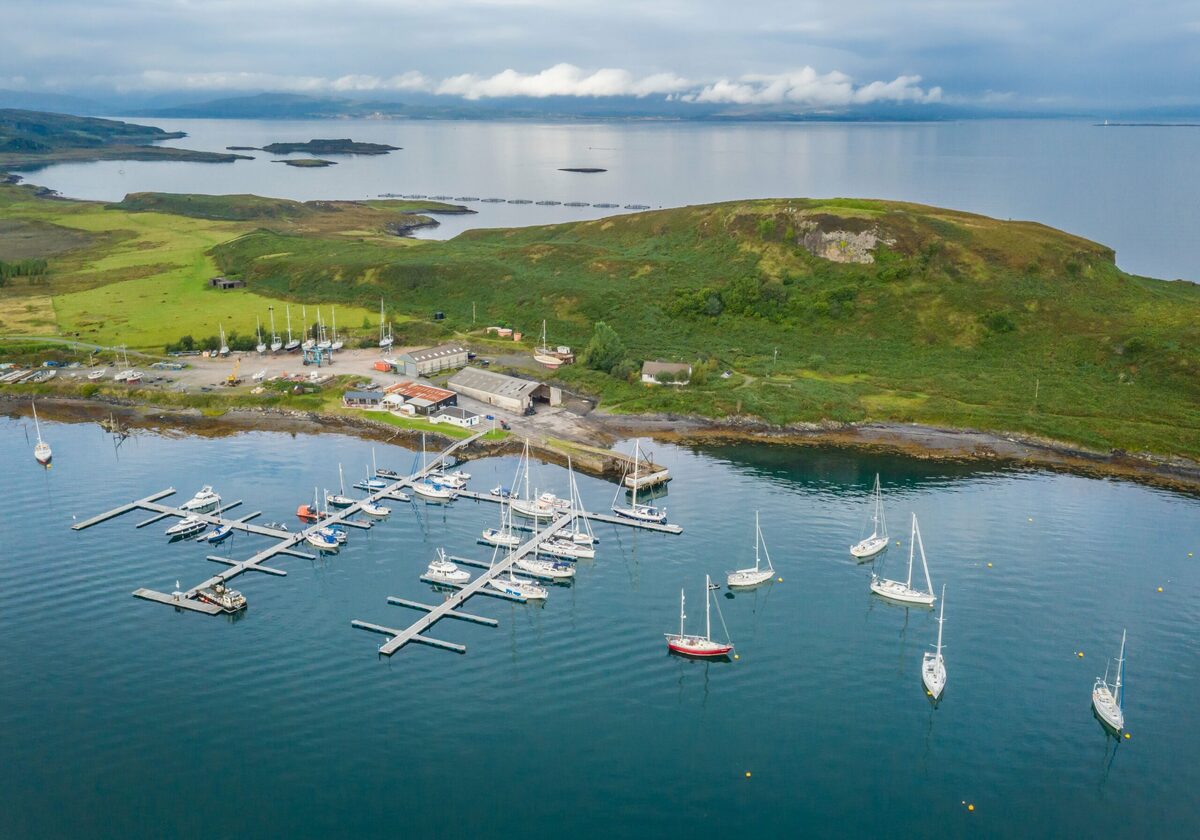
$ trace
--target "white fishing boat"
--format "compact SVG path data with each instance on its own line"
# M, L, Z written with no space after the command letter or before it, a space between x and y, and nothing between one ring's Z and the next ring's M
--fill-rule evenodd
M332 314L332 327L333 339L329 349L335 351L339 351L344 348L344 343L338 336L336 326L336 309L334 306Z
M1115 681L1111 686L1108 682L1108 666L1103 678L1097 678L1092 693L1092 706L1102 723L1115 732L1120 733L1124 727L1124 717L1121 702L1122 674L1127 631L1123 630L1121 646L1116 669Z
M287 341L283 348L287 352L293 352L300 347L300 340L293 337L290 319L290 305L285 305L285 311L287 322Z
M935 701L940 699L946 683L947 675L943 653L942 637L943 633L945 597L945 585L943 583L939 616L937 620L939 626L936 646L934 652L926 651L923 656L922 669L922 681L929 694Z
M669 651L687 656L705 658L726 657L734 648L726 627L726 642L718 642L711 638L711 606L715 599L712 592L716 589L711 583L710 577L706 575L705 595L706 599L706 619L705 634L702 636L685 633L685 593L681 588L680 609L680 628L678 634L665 634ZM718 602L717 607L723 628L725 626Z
M394 338L391 331L391 327L390 323L385 323L384 301L381 297L380 312L380 336L378 344L380 348L385 350L391 348L394 343Z
M203 530L207 527L207 521L199 516L189 515L181 519L176 523L168 527L165 531L166 536L171 537L183 537L193 535Z
M471 577L470 573L460 568L454 563L448 560L443 549L438 547L436 557L428 566L424 577L438 582L457 585L464 585L468 583Z
M229 355L230 351L223 328L223 323L219 325L219 339L218 356L225 357Z
M107 373L108 369L106 366L92 371L87 374L86 378L91 381L96 381L104 378Z
M668 521L666 508L661 508L651 505L639 504L637 500L638 486L638 473L640 465L640 439L636 439L635 443L634 466L632 493L632 502L630 506L621 506L616 503L622 487L619 485L611 508L613 512L619 516L637 521L664 524Z
M40 431L40 425L36 411L36 404L31 401L37 439L34 449L34 456L36 461L43 466L50 466L52 459L52 451L50 445L43 440Z
M884 598L903 604L925 606L932 606L937 599L933 591L916 515L912 514L912 529L910 537L910 547L907 579L903 582L883 578L872 572L870 584L871 591ZM924 590L914 588L912 584L914 559L914 551L919 549L926 586Z
M342 466L339 462L339 480L340 492L336 494L326 494L326 504L330 507L344 508L355 504L357 500L345 494L345 487Z
M887 548L889 541L881 496L880 475L876 474L873 491L874 503L871 521L872 529L870 534L849 548L851 555L857 559L864 560L874 557Z
M227 588L223 583L219 582L209 587L198 589L195 596L200 600L220 607L225 613L233 613L245 608L248 600L239 591Z
M755 513L755 566L729 572L727 576L727 586L745 588L756 586L770 580L774 576L774 571L759 523L759 511ZM765 567L762 561L765 556Z
M213 487L209 485L205 485L189 500L179 506L181 510L205 513L214 509L221 503L221 496L214 491Z
M256 315L256 331L257 339L256 350L260 355L266 352L268 348L266 343L263 337L260 318Z
M269 309L269 314L271 334L271 338L270 349L272 353L276 353L283 348L283 343L279 335L276 330L273 311L273 305Z

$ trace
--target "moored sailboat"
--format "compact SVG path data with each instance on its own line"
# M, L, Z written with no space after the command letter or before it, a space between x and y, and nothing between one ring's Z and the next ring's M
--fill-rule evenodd
M915 513L912 516L912 526L907 579L903 582L883 578L872 572L870 584L871 591L884 598L903 604L925 606L931 607L936 600L932 587L927 562ZM912 585L914 554L915 549L919 549L926 586L925 590L916 589Z
M857 559L864 560L874 557L888 547L888 538L886 522L882 505L880 477L877 473L873 490L874 503L871 534L849 548L851 555Z
M661 524L665 524L667 520L667 509L638 503L637 496L639 483L638 476L640 465L640 439L635 439L634 470L632 488L632 502L630 506L618 506L617 501L621 488L619 484L611 509L617 515L637 521Z
M726 657L733 649L734 645L728 638L728 632L726 627L726 642L718 642L711 638L711 606L714 599L712 594L715 588L711 583L711 578L706 574L705 594L706 600L706 627L704 635L687 634L685 628L685 593L681 587L680 610L680 629L678 634L664 634L670 652L692 657L707 658ZM724 628L724 622L718 605L718 612Z
M945 592L945 585L943 583L939 616L937 620L939 628L935 652L926 651L923 656L922 669L922 681L930 696L936 701L940 699L947 680L947 675L943 653L942 636L944 620Z
M1108 682L1108 667L1103 678L1097 678L1092 693L1092 706L1097 716L1106 727L1118 733L1123 730L1125 721L1121 701L1122 677L1126 631L1123 630L1121 647L1117 663L1115 681L1111 686Z
M34 457L37 462L45 467L50 466L52 459L52 450L49 444L43 440L40 431L40 423L37 416L35 403L31 402L32 409L35 426L37 441L34 448Z
M755 566L729 572L727 576L727 585L731 587L752 587L770 580L774 574L773 566L759 524L759 511L755 513ZM762 555L765 555L766 563L765 568L762 564Z

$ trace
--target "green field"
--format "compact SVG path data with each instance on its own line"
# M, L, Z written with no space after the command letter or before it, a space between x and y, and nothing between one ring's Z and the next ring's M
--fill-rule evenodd
M184 331L210 335L221 316L244 331L269 301L339 306L339 324L360 325L384 296L403 322L396 331L402 343L471 336L482 343L486 324L510 325L534 338L545 318L551 343L584 348L598 320L610 324L626 347L618 373L633 372L643 359L679 360L697 364L699 381L684 387L650 386L575 364L554 374L569 388L598 395L607 410L759 418L772 423L886 420L1026 433L1093 447L1200 457L1200 286L1135 277L1117 269L1109 248L1042 226L896 202L788 199L738 202L625 215L605 220L543 227L469 232L447 242L401 240L384 232L385 222L421 208L388 202L307 204L246 197L140 197L121 207L33 198L30 192L0 187L4 219L59 226L91 235L88 246L50 256L51 278L43 284L5 288L0 320L47 320L38 296L54 304L46 333L79 331L103 344L120 341L151 347ZM202 283L216 270L248 281L247 292L211 292Z

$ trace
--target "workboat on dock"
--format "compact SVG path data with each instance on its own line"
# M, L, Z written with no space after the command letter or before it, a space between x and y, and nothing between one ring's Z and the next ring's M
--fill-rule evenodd
M665 634L669 652L691 657L706 658L719 658L726 657L734 647L732 641L720 642L711 639L711 605L715 599L712 593L716 588L711 583L710 577L706 575L706 631L704 636L690 635L685 632L685 594L681 588L680 613L680 629L678 634ZM718 605L718 612L724 628L724 622ZM728 631L726 627L726 637L728 640Z
M209 485L205 485L189 500L180 505L181 510L192 512L209 512L218 506L221 501L221 496L214 491L213 487Z
M190 515L183 518L166 529L165 535L172 538L179 538L193 535L203 530L207 527L207 521L199 516Z
M211 586L197 590L196 596L199 600L220 607L224 612L233 613L246 608L247 601L240 591L227 588L223 583L216 583Z
M464 585L470 581L470 573L461 569L454 563L448 560L443 549L439 548L437 552L437 557L428 565L425 577L436 582L458 585Z

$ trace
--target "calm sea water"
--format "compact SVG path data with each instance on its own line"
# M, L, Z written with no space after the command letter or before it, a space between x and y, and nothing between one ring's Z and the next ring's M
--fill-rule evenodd
M167 544L160 523L137 531L140 512L76 533L70 523L170 485L188 494L206 482L269 519L286 519L317 485L334 486L339 460L351 476L364 473L373 445L351 437L248 433L220 439L141 433L116 451L97 425L43 424L56 456L48 473L34 464L24 420L0 419L0 668L5 688L0 706L0 836L209 837L823 836L1194 837L1197 831L1200 574L1200 500L1123 482L925 462L836 450L739 446L705 450L655 447L676 477L664 502L685 531L678 538L601 526L598 556L541 608L476 598L469 610L500 619L498 629L443 621L433 635L467 644L466 656L416 646L384 660L375 652L383 637L350 628L352 618L404 626L418 614L385 604L388 594L437 602L417 577L437 548L482 556L473 537L498 517L495 505L398 508L389 522L352 538L339 556L317 562L281 558L287 578L246 575L235 582L251 603L238 619L184 614L130 597L133 588L193 585L215 569L195 542ZM881 471L895 545L885 568L903 573L910 510L919 514L935 587L945 582L948 689L936 709L922 692L918 663L937 632L931 612L887 606L867 593L868 568L851 562L845 547L859 536L874 472ZM701 619L703 576L743 565L751 558L755 509L782 582L718 601L741 658L728 664L686 661L666 655L662 634L676 625L679 587L688 589L691 620ZM1131 740L1118 742L1104 732L1089 709L1091 683L1116 653L1123 626L1129 629L1126 711ZM472 462L477 488L511 480L514 458ZM614 485L581 476L581 495L595 509L609 505ZM406 470L414 455L396 446L374 445L380 463ZM565 492L565 471L541 464L534 483ZM238 535L223 553L244 557L265 541Z
M346 137L401 146L404 150L379 157L337 157L338 166L304 171L272 162L282 156L251 152L257 159L225 165L125 161L61 165L32 174L29 179L75 197L115 201L134 191L258 194L299 199L357 199L390 193L636 204L663 207L754 197L845 196L905 200L1045 223L1112 246L1123 269L1151 276L1200 280L1200 209L1193 186L1200 181L1200 128L1103 128L1084 121L981 121L911 124L540 124L523 122L281 121L151 120L153 124L190 134L174 145L210 150L325 137ZM441 228L421 234L446 238L468 228L528 225L598 217L626 211L472 203L479 215L443 218ZM606 167L603 174L563 173L558 167Z

